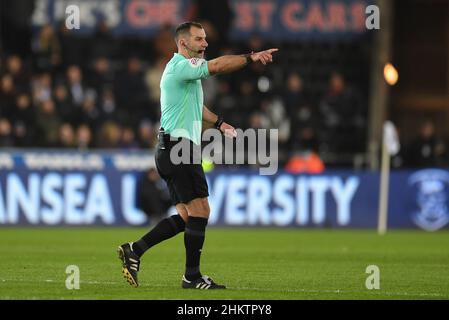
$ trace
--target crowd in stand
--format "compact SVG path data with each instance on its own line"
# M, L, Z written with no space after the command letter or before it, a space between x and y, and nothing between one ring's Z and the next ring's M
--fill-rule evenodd
M1 55L0 66L0 142L1 146L28 147L87 148L154 148L159 112L159 80L165 65L176 49L173 39L171 27L163 28L155 38L142 41L121 40L112 37L105 24L99 24L96 35L91 38L76 37L62 25L57 31L51 26L45 26L35 35L32 45L33 53L25 59L13 53ZM297 70L285 70L282 64L269 68L255 64L235 74L219 77L212 77L204 82L205 103L237 127L279 128L281 150L300 149L318 149L316 130L320 111L326 115L326 125L332 130L340 130L340 124L348 124L332 109L340 109L352 117L353 112L350 107L360 108L359 101L349 101L356 97L346 88L342 75L337 73L331 75L329 88L318 106L312 106L304 90L303 79ZM228 53L238 53L264 49L267 44L260 37L254 36L244 48L240 46L238 51L231 46L214 43L214 30L210 24L205 23L210 43L208 53L210 57Z
M23 57L11 52L0 52L0 147L30 147L90 149L150 149L155 147L160 114L159 97L159 82L166 63L170 60L176 48L173 38L173 26L163 27L157 35L150 39L114 38L105 23L99 23L96 33L93 37L77 37L62 24L57 29L47 24L33 38L31 46L33 54ZM281 47L276 63L267 67L256 63L236 73L210 78L204 81L205 104L216 113L222 115L226 121L239 128L275 128L279 130L279 155L281 164L294 169L296 164L290 162L300 155L311 154L316 155L324 152L355 153L365 151L367 119L367 101L356 86L347 83L344 73L334 70L327 75L327 83L318 96L309 94L309 86L300 69L285 65L287 50L282 51L282 44L269 44L256 35L244 43L229 43L217 40L217 32L211 24L204 22L209 44L207 59L223 54L242 53L261 50L275 45Z
M154 72L160 67L157 63L151 64L138 56L128 55L124 57L119 55L125 50L116 40L111 38L105 25L100 25L97 36L90 39L74 37L63 25L59 31L50 26L43 27L33 40L32 46L33 54L24 58L13 53L0 55L0 147L36 147L88 149L93 148L150 148L154 146L154 133L159 111L157 107L154 85ZM172 38L168 44L172 50Z

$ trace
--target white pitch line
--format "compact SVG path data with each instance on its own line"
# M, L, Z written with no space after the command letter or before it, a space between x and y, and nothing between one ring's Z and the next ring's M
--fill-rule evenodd
M385 295L398 296L402 295L409 296L444 296L443 294L435 293L418 293L396 292L386 292L369 290L365 291L361 291L341 290L340 289L334 290L324 290L302 289L278 289L280 290L272 289L260 288L238 287L234 288L239 290L258 291L262 291L271 292L275 291L282 292L305 293L329 293L346 294L353 293L366 294Z
M438 293L421 293L399 292L392 292L376 291L372 290L368 291L360 291L342 290L338 289L334 290L324 290L302 289L273 289L250 287L232 287L228 289L235 290L263 292L298 293L323 293L346 294L352 294L356 293L364 295L376 295L399 296L420 296L424 297L428 296L437 297L445 297L445 295ZM40 280L12 279L0 279L1 282L21 282L38 283L43 282L52 283L56 283L57 281L52 279ZM127 282L101 281L80 281L80 284L94 284L105 285L120 285ZM147 287L152 288L156 287L163 288L178 288L178 286L172 286L164 285L152 284L150 285L139 285L143 288Z

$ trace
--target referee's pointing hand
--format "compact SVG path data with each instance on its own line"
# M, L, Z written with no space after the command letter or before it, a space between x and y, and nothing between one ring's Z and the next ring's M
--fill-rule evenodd
M254 53L250 56L253 62L261 61L260 62L265 65L268 63L274 62L273 61L272 54L280 49L276 48L273 48L271 49L270 49Z

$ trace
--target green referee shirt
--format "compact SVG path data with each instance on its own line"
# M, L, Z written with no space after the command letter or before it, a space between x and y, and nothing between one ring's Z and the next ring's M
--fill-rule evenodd
M160 84L161 92L161 127L173 137L184 137L194 142L195 144L200 145L201 141L203 98L201 79L209 77L209 72L206 59L196 58L187 59L181 54L175 53L173 57L166 66L162 76Z

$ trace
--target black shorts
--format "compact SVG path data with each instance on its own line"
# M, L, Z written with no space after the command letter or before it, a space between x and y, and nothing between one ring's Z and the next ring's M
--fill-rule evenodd
M176 142L163 144L160 137L157 148L155 158L156 167L159 174L166 182L168 186L172 203L175 205L179 203L187 203L196 198L204 198L209 196L206 178L201 164L196 164L192 163L186 164L182 163L174 165L170 159L170 153L171 149Z

